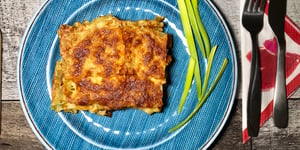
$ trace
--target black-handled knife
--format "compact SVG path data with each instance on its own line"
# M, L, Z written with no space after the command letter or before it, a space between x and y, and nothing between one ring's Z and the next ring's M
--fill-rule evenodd
M273 117L275 126L282 128L283 128L287 127L288 121L288 107L286 95L286 88L285 67L285 59L286 45L284 31L286 11L287 0L270 0L269 6L269 10L268 15L269 23L276 37L278 45L277 58L277 67L275 85L274 97L273 108Z

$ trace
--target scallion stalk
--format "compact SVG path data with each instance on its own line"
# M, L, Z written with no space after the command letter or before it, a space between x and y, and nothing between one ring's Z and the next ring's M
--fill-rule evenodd
M197 42L200 48L200 50L204 58L208 57L207 53L206 55L205 53L205 49L204 44L202 38L200 34L200 31L197 24L198 24L196 18L193 8L193 7L190 0L185 0L186 6L187 6L187 10L189 15L189 18L193 32L195 36Z
M186 100L186 98L189 92L191 84L193 79L193 75L195 66L195 61L191 56L190 58L187 72L184 88L180 101L178 109L178 113L180 113L181 112L183 107Z
M203 93L207 92L206 91L209 79L212 65L214 56L215 56L215 51L216 53L217 46L214 46L212 49L210 54L208 58L208 62L206 71L203 85L202 92Z
M202 85L201 81L201 77L199 65L197 51L194 39L193 34L188 16L188 12L184 0L178 0L178 4L180 12L181 19L184 31L187 41L189 51L191 56L195 61L195 65L194 74L196 83L198 98L201 98L202 95L201 90Z
M208 56L209 56L211 48L210 43L209 37L203 24L198 10L198 0L192 0L192 4L194 11L194 12L197 22L198 27L200 31L201 36L203 40L204 45L207 57Z
M183 126L193 118L194 116L199 110L205 102L210 95L220 79L225 70L228 63L228 59L226 58L225 58L221 67L213 83L208 91L205 95L201 100L200 102L199 100L196 106L190 115L181 122L172 128L168 131L170 133L175 131Z

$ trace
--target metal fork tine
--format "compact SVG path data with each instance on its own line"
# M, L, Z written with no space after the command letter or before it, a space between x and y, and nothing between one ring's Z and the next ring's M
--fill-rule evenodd
M250 12L253 12L253 8L255 1L254 0L250 0L250 4L249 8Z
M265 11L266 0L261 0L260 12L261 11Z
M259 3L260 5L260 0L255 0L255 2L254 11L258 11Z
M246 11L247 10L248 12L249 0L246 0L245 3L244 7L244 11Z

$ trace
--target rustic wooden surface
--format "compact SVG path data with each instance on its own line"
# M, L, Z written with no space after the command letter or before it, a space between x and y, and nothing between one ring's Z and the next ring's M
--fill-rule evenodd
M2 72L3 76L2 83L2 101L0 146L0 150L5 149L45 149L33 133L28 124L22 111L19 101L16 79L16 66L18 54L18 49L24 32L31 18L41 4L43 0L28 0L18 1L0 0L0 29L3 34L2 41L3 39L3 59ZM241 85L241 81L239 81L239 88L234 106L231 114L223 130L211 147L211 149L279 149L283 150L288 149L300 150L300 89L295 93L289 101L289 127L285 129L279 129L274 127L272 119L269 119L261 129L258 137L254 138L246 144L242 144L242 130L241 124L242 118ZM239 15L240 11L240 0L211 0L215 3L222 13L229 26L236 43L237 53L238 59L240 54L240 19ZM300 0L288 0L288 16L293 19L298 26L300 26ZM239 72L239 77L241 76L241 72Z

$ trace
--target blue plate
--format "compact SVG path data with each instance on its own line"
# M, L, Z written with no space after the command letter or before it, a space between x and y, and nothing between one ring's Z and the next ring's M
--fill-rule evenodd
M151 1L129 0L96 0L92 1L86 0L70 1L50 0L45 1L32 20L24 36L20 51L18 62L18 82L22 108L31 127L36 135L46 148L51 149L162 149L184 149L207 148L214 140L225 124L233 104L237 85L237 65L234 44L228 29L220 14L210 1L199 0L199 10L211 40L212 45L218 45L210 79L209 87L216 75L224 59L228 57L229 63L221 79L212 94L194 118L185 126L173 133L168 133L169 129L185 118L193 109L197 101L196 88L193 84L182 113L178 116L177 109L180 97L182 93L189 56L186 50L186 43L183 32L179 13L175 0L169 1L155 0ZM54 68L56 60L60 59L59 52L59 41L57 37L57 30L61 24L72 24L77 21L90 20L98 16L112 14L121 19L137 20L142 19L152 19L159 15L165 17L165 24L164 31L173 35L173 46L171 50L173 60L168 69L168 83L165 91L164 106L162 112L149 115L139 110L129 109L114 112L111 118L96 115L88 112L82 111L77 114L63 113L56 113L50 109L51 86ZM205 68L205 60L200 56L200 67L203 75Z

